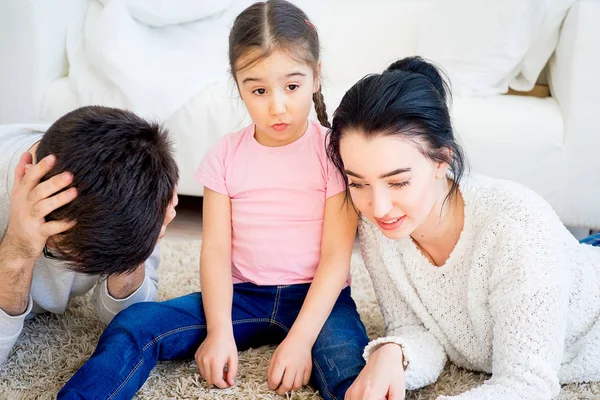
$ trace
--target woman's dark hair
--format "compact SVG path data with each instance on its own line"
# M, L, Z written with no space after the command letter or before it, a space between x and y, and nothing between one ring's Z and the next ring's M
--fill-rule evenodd
M329 158L345 179L345 170L340 153L340 139L350 130L360 132L369 138L384 135L395 135L414 141L424 156L433 161L447 163L454 178L446 200L452 195L457 195L459 183L468 167L464 152L454 135L448 105L451 98L450 88L437 68L419 57L409 57L394 62L381 74L375 74L364 77L348 90L334 113L332 127L328 135L327 153ZM346 178L346 199L349 192Z
M315 27L303 11L291 3L284 0L271 0L264 2L257 2L247 8L236 17L229 38L229 52L230 70L235 81L236 71L246 68L266 58L275 50L284 51L306 63L312 67L316 77L318 74L318 65L320 58L320 47L318 34ZM323 97L320 86L313 98L318 119L323 126L330 127ZM240 58L247 55L250 51L256 51L257 57L246 61L243 66L237 64Z
M68 220L77 222L73 228L55 237L56 248L52 250L52 257L66 261L73 270L87 274L116 274L132 272L149 257L155 247L168 206L173 196L178 179L178 169L174 159L167 131L157 124L148 122L128 111L98 106L87 106L75 110L58 119L44 134L36 151L36 159L40 160L51 153L56 157L56 164L43 180L68 170L73 176L72 186L77 189L78 195L74 200L47 215L46 220Z

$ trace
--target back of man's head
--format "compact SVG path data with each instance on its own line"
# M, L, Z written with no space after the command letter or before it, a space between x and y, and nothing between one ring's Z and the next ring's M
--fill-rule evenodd
M178 179L178 173L167 131L157 124L148 122L128 111L100 106L87 106L75 110L58 119L43 136L36 151L37 161L50 154L56 155L56 163L52 171L42 179L45 180L66 170L73 174L73 185L79 194L75 200L49 214L47 220L74 220L78 223L70 230L53 238L55 247L51 251L56 258L67 261L73 270L87 274L114 274L132 272L150 256L156 244L168 206L173 196Z

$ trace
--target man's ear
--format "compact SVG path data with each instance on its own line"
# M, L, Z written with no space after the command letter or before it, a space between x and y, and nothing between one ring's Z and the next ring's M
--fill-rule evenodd
M33 165L37 163L37 154L36 156L38 146L39 146L40 141L38 141L28 149L28 151L32 156L32 163ZM41 132L39 133L43 133L45 132Z

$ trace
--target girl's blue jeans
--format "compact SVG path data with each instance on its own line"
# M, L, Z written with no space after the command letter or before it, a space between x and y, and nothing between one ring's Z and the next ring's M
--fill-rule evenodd
M88 361L79 369L58 394L58 399L130 399L144 383L157 361L172 360L191 360L207 334L201 292L161 302L152 302L135 304L119 313L108 326L100 338L96 350ZM311 383L325 399L343 399L346 391L361 371L365 364L361 354L368 341L365 328L360 319L348 286L341 293L329 317L323 327L312 349L312 359L313 365ZM295 321L308 292L309 284L282 286L259 286L248 283L234 284L232 311L233 333L239 351L269 344L278 344L283 340Z

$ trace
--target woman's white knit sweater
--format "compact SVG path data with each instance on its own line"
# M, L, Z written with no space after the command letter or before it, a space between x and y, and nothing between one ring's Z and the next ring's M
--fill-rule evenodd
M365 349L365 359L382 343L393 342L401 344L409 364L405 377L407 390L419 388L437 381L447 359L463 368L491 373L492 377L482 386L457 396L442 396L437 399L517 400L550 399L558 395L561 383L580 381L600 381L600 248L581 244L566 230L553 210L540 196L518 184L474 175L464 179L460 186L465 206L463 231L449 259L440 267L433 266L410 239L388 240L376 226L366 221L360 222L359 232L363 257L373 282L378 301L384 317L387 337L374 340Z

